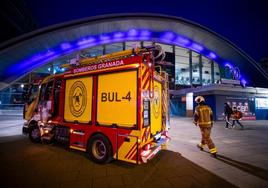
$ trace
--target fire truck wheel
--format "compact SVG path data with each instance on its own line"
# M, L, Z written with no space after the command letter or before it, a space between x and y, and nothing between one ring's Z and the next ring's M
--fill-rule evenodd
M38 126L33 126L32 128L31 126L29 133L29 137L32 142L39 143L41 140L41 134L39 129Z
M94 135L90 140L88 146L88 150L90 158L95 162L98 163L102 164L107 163L112 159L112 147L108 139L104 136L100 134L96 134L98 135Z

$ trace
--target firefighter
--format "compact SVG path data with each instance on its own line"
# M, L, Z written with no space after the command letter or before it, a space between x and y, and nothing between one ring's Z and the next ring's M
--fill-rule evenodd
M205 145L207 145L210 151L211 155L212 156L216 158L217 157L216 152L217 154L217 150L211 138L210 139L211 129L213 126L213 114L211 109L207 104L206 106L204 97L200 96L198 96L195 98L195 102L199 105L197 107L196 105L194 116L194 121L193 123L200 128L202 139L200 143L196 146L201 150L204 150Z

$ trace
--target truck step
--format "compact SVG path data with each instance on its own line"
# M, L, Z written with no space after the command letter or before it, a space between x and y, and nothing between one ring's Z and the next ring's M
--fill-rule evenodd
M48 133L49 134L44 134L41 138L42 142L49 143L50 143L52 139L54 136L54 134Z

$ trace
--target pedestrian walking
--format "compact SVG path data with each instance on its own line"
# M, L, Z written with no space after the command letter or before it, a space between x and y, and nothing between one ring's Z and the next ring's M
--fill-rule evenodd
M225 128L229 128L229 125L232 126L232 123L230 122L230 118L233 112L232 109L228 104L229 103L224 103L224 109L225 121L226 123Z
M200 96L198 96L195 98L195 102L199 105L197 106L196 106L194 114L194 119L193 123L197 126L199 126L201 133L201 137L202 137L201 141L197 146L200 150L204 150L205 145L207 145L209 149L211 154L213 157L217 157L216 152L217 154L217 150L210 136L211 134L211 130L213 126L213 113L211 109L208 105L205 104L205 100L204 97Z
M240 122L239 120L242 118L242 112L237 110L237 109L235 106L233 109L233 115L232 113L233 119L232 128L236 127L235 126L235 122L240 125L241 129L244 129L244 127Z

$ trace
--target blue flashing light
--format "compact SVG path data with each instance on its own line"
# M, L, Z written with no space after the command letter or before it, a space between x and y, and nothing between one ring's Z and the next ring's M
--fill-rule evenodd
M243 78L240 80L243 85L246 85L247 83L247 81Z
M152 33L151 31L147 30L141 30L140 32L140 36L143 37L150 37Z
M38 61L42 60L43 56L40 54L36 54L38 55L35 55L28 60L30 61Z
M139 39L142 40L150 40L152 33L151 31L147 30L141 30L140 33Z
M96 42L88 43L86 43L82 45L78 45L78 47L74 48L72 48L71 51L70 49L68 53L70 53L74 51L81 50L92 47L97 46L103 44L101 42L97 41Z
M190 40L180 36L177 36L175 40L174 39L174 44L176 44L176 45L185 47L189 45L191 43Z
M113 40L115 42L121 42L125 36L125 33L121 32L116 32L112 34L113 39L110 40Z
M54 55L55 53L55 51L48 50L48 51L44 56L44 57L48 57Z
M60 45L62 50L67 50L73 47L72 46L70 43L63 43Z
M192 43L192 44L189 48L193 49L195 51L200 52L204 50L204 47L199 44L195 43Z
M176 36L173 32L167 32L163 33L160 37L160 40L165 42L169 42L173 40Z
M125 35L125 33L121 32L116 32L113 34L113 38L117 39L115 38L119 39L117 38L123 38Z
M134 37L138 35L138 31L135 29L130 29L127 34L129 37Z
M216 59L217 57L217 55L215 53L211 52L208 54L208 58L212 59Z
M110 35L106 34L103 34L99 36L99 42L98 40L99 44L105 44L110 43L115 41L116 40L112 39Z
M92 37L88 37L90 38L83 38L83 39L78 41L77 44L78 45L80 46L92 43L96 41L96 39Z
M100 35L100 38L99 36L100 41L110 41L111 39L112 38L108 35Z

